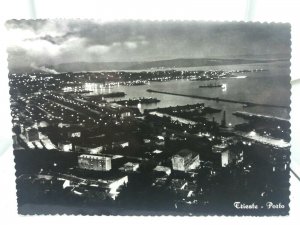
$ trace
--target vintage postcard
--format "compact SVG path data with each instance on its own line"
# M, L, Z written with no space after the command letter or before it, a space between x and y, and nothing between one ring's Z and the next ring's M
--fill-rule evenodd
M289 214L290 130L289 116L290 108L290 74L291 38L289 24L232 22L170 21L134 21L102 22L95 20L9 20L6 24L10 41L7 49L8 55L10 94L18 208L19 214L132 215L187 215L191 216L220 215L233 216L237 215L276 216Z

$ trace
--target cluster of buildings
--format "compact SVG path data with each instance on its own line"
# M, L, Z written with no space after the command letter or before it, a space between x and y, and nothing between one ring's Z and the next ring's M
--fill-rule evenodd
M57 182L63 190L68 190L76 196L87 198L114 199L132 183L132 178L137 175L144 176L149 176L152 190L158 191L165 190L174 193L174 208L198 203L207 204L199 198L206 192L199 183L200 176L211 178L232 166L243 164L246 158L245 149L251 149L255 143L252 136L247 138L233 133L234 127L227 127L225 111L220 126L214 121L208 121L202 116L207 113L216 113L220 111L199 104L156 109L143 114L131 107L104 100L103 97L86 95L82 89L69 90L63 88L69 85L76 85L85 79L85 75L76 75L66 74L61 77L63 81L58 90L54 88L61 78L35 76L31 77L26 76L14 77L18 85L13 84L14 90L19 87L20 91L12 95L12 112L14 127L14 149L32 150L53 150L62 155L67 154L76 156L74 166L53 175L53 170L59 170L57 163L53 163L54 167L37 175L34 180L47 186ZM221 77L223 73L187 73L156 72L153 80L160 81L194 76L196 80L206 76ZM288 158L273 153L270 157L274 172L278 171L279 165L286 171ZM131 80L135 78L135 74L127 74L117 73L118 80L122 74L130 80L125 84L132 84ZM54 84L52 91L49 87L40 88L46 79ZM23 81L30 86L29 93L26 93L25 86L19 82ZM244 164L245 171L251 172L251 165ZM91 80L103 78L89 75ZM147 79L154 74L144 74ZM205 143L198 146L189 143ZM71 81L75 77L77 81Z

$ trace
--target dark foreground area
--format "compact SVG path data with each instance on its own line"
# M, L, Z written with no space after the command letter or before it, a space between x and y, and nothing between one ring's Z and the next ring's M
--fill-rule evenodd
M118 197L114 200L102 196L99 191L89 190L89 196L74 195L68 188L63 188L63 183L60 179L63 173L92 180L103 178L103 173L95 172L88 173L77 169L77 153L71 152L14 150L16 166L18 203L18 210L20 214L72 214L95 215L187 215L191 216L202 215L253 215L257 216L288 215L289 209L289 189L288 170L270 174L265 167L247 174L240 168L228 168L218 171L216 176L211 176L205 173L206 167L201 167L202 172L193 179L199 188L194 191L198 194L187 201L182 200L180 191L175 192L171 187L179 184L168 183L163 187L152 186L152 182L158 177L144 169L128 175L128 183L122 190ZM192 184L187 176L173 171L169 178L170 181L182 179L186 180L190 188ZM265 188L265 193L260 191ZM117 173L115 170L110 173ZM52 176L49 180L47 176Z

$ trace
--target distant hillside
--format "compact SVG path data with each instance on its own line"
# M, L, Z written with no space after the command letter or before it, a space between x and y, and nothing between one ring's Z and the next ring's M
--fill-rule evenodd
M138 70L158 68L169 68L192 67L206 66L227 65L245 64L254 63L264 63L277 60L271 59L241 59L237 58L231 59L204 58L203 58L181 58L177 59L163 60L154 61L132 62L79 62L65 63L54 65L46 65L39 68L25 68L27 67L11 69L10 73L35 72L45 72L49 73L70 72L91 71L112 70Z
M188 67L208 66L223 65L243 64L254 63L263 63L272 61L270 60L242 59L216 59L200 58L195 59L181 59L161 60L157 61L135 62L83 62L65 63L54 66L53 68L59 72L66 72L87 71L110 70L138 70L156 68L160 68L165 67L165 68Z

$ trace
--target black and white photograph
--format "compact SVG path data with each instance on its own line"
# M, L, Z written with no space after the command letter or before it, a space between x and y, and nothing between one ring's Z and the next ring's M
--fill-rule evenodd
M291 27L286 23L175 21L129 21L105 22L83 19L39 19L35 20L8 20L5 25L10 39L7 49L9 74L10 98L18 210L19 214L30 215L66 214L71 215L119 215L126 216L143 215L204 216L208 215L243 216L284 216L289 214L290 190L290 87Z

